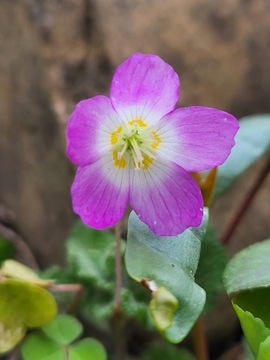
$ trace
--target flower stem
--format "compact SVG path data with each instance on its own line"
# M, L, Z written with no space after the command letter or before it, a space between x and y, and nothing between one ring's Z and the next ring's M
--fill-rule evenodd
M193 342L194 346L195 356L197 360L208 360L208 351L206 337L203 321L203 319L201 316L196 323L194 327L192 332L193 338Z
M121 295L122 285L122 264L121 241L122 241L121 236L121 221L115 227L115 238L116 242L115 253L115 287L114 308L114 312L112 320L115 350L114 359L117 360L125 360L125 336L124 331L125 323L122 312L122 299Z
M266 178L270 170L270 156L269 156L266 162L259 173L259 174L255 180L248 193L237 210L233 219L231 223L230 223L221 240L222 244L225 245L229 243L236 228L242 219L249 207L249 206L260 188L263 182Z
M115 315L121 315L122 311L121 306L122 308L121 299L122 279L122 264L121 243L121 222L119 222L115 227L115 238L116 242L115 255L115 292L114 305L114 309Z

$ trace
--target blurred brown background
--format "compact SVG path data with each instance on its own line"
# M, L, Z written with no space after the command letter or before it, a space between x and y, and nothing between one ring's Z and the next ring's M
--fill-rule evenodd
M11 211L19 232L32 251L41 267L63 260L63 243L74 218L70 205L69 190L74 170L65 156L65 124L74 105L78 100L100 93L108 93L112 73L116 66L133 52L138 51L158 54L173 66L180 76L182 88L181 105L193 104L217 107L233 113L238 117L249 114L270 112L270 0L188 0L11 0L0 0L0 160L0 204ZM269 181L262 189L247 216L246 224L249 228L238 231L238 241L234 243L234 251L257 239L262 239L270 234L269 215ZM214 218L222 231L235 205L249 185L255 173L254 169L234 186L233 197L226 196L215 207Z

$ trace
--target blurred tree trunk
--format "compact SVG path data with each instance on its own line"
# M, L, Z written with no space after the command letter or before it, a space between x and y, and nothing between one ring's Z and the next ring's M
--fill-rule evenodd
M58 123L55 114L52 110L52 105L48 90L45 63L41 55L42 51L38 35L38 30L30 20L25 1L15 1L1 0L0 5L0 47L1 51L0 64L0 167L1 171L0 182L0 201L16 213L16 222L19 229L42 266L63 260L63 237L67 232L73 217L68 194L72 171L68 162L65 157Z
M108 90L113 69L129 54L136 51L158 54L174 66L181 79L181 104L194 104L218 107L238 115L270 111L269 91L270 77L270 13L268 0L224 0L222 4L214 0L199 2L195 0L186 1L172 0L165 1L125 0L0 0L0 172L0 202L13 211L21 234L42 266L63 260L63 243L74 217L71 209L69 191L74 169L65 156L65 145L64 134L66 122L75 102ZM256 236L244 229L238 239L239 248L264 236L269 232L269 224L264 211L256 209L251 216L256 218ZM231 203L242 197L237 187L232 196L226 197L216 213L221 227L231 215ZM247 184L247 177L242 181Z

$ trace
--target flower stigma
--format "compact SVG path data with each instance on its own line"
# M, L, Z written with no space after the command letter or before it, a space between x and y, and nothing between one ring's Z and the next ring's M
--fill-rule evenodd
M124 168L129 165L138 170L143 169L147 169L154 161L158 147L161 143L161 139L157 132L152 129L149 129L147 123L140 119L135 119L119 127L111 133L111 138L112 152L114 163L117 167Z

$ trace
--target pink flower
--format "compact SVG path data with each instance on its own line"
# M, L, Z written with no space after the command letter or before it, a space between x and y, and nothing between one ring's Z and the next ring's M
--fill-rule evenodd
M79 102L71 116L67 128L67 155L78 167L71 191L74 210L86 225L99 229L114 226L123 216L126 208L129 203L141 220L157 235L166 236L179 234L189 227L195 227L200 225L202 218L203 199L198 186L189 173L210 169L223 163L228 156L234 144L234 137L238 129L238 122L232 115L216 109L196 106L174 109L179 97L179 79L173 68L157 56L134 53L118 67L113 77L110 92L110 97L98 96Z

